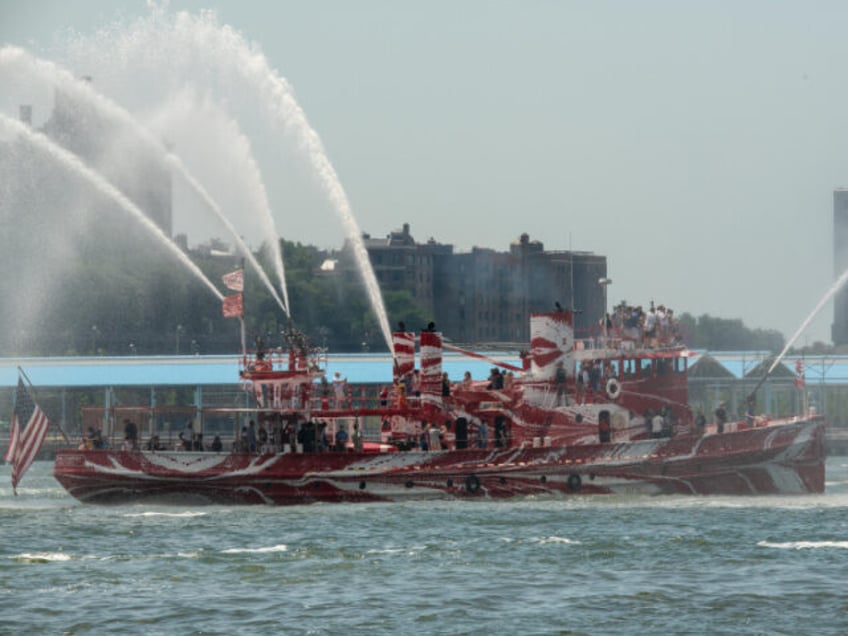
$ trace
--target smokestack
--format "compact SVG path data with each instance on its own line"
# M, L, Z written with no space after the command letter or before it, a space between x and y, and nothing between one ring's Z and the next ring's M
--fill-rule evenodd
M19 106L20 117L20 121L30 126L32 125L32 105L25 104Z

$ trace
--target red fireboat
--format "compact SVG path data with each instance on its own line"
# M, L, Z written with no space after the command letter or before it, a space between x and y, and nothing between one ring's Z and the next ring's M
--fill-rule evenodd
M742 420L704 422L694 416L688 403L687 368L690 351L677 342L609 337L576 341L571 311L531 315L531 342L518 367L448 345L432 327L417 334L401 330L393 335L394 356L385 387L336 385L325 377L325 361L300 339L292 340L282 360L260 350L242 360L240 378L255 407L229 410L238 422L254 421L266 434L261 444L237 437L232 451L65 449L56 452L54 475L70 494L86 503L118 503L141 501L264 504L391 501L438 498L500 498L531 495L659 494L732 495L821 493L825 480L824 418L816 414L775 419L750 411ZM490 378L450 383L441 371L444 349L492 362Z

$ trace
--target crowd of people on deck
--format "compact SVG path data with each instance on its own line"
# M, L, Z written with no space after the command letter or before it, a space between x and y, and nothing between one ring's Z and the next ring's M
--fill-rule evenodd
M232 452L241 452L267 454L293 449L308 453L363 451L364 435L358 421L353 422L350 429L343 423L336 423L334 434L329 433L328 421L307 419L297 424L284 424L279 417L272 422L256 424L254 420L243 426L233 442ZM446 420L440 424L423 421L415 425L415 432L388 441L398 445L399 450L419 449L425 451L501 448L509 447L511 434L505 417L494 417L493 439L490 439L489 424L485 418L469 422L464 416L454 420ZM672 437L677 431L677 423L671 408L665 407L658 410L647 409L641 416L631 415L631 423L638 426L641 422L650 438ZM186 421L184 429L179 432L173 450L222 453L225 449L221 437L217 434L208 446L204 444L202 432L194 432L191 421ZM594 365L582 366L577 378L578 396L582 390L599 391L603 385L604 372ZM101 430L90 427L78 447L82 450L107 449L111 446ZM120 449L126 451L140 450L137 425L127 418L124 422L124 438ZM722 401L713 412L716 433L723 433L729 416ZM158 434L153 434L144 447L148 451L167 451L169 447L162 443ZM700 409L695 418L695 433L704 435L707 421ZM470 389L471 376L467 371L460 385ZM383 421L383 431L391 431L390 418ZM493 369L487 388L498 381ZM753 407L749 404L748 411L753 412Z
M279 417L257 425L252 419L247 425L242 427L240 434L233 443L233 452L259 453L263 454L280 452L286 449L300 449L304 452L344 452L348 450L361 451L364 445L364 437L359 422L354 421L349 429L346 423L336 421L334 434L327 421L308 419L295 423L284 423Z
M671 409L667 406L657 410L647 409L643 416L644 423L648 436L653 439L673 437L677 431L676 426L677 422Z
M328 423L324 421L305 420L296 425L286 424L278 417L272 421L262 422L257 426L254 420L243 426L233 440L232 452L267 453L281 452L286 448L300 448L305 452L342 452L348 450L363 451L364 436L358 421L353 422L349 431L345 423L336 423L334 435L328 434ZM206 444L202 432L195 432L191 421L187 420L183 429L178 432L175 442L170 447L162 442L158 434L152 434L143 448L149 451L225 452L224 444L220 435L215 435L212 443ZM99 428L89 427L87 434L82 437L78 449L83 450L110 449L109 441ZM119 449L125 451L136 451L142 449L139 441L137 424L128 419L124 421L124 437Z
M103 435L102 430L89 427L86 435L83 436L78 447L79 450L83 450L106 449L110 447L108 439Z
M392 386L386 386L381 389L378 397L380 406L386 407L390 405L400 408L419 406L422 393L421 375L419 369L415 369L400 377ZM446 372L441 375L439 393L446 402L458 391L468 391L475 387L470 372L466 371L461 382L452 382ZM480 387L484 386L488 390L503 390L508 391L512 388L514 381L514 375L512 371L505 371L493 366L485 383L477 383Z
M337 424L335 433L329 435L327 421L309 419L296 423L284 423L279 415L273 420L257 424L252 420L241 428L232 445L232 452L270 453L299 448L304 452L361 451L364 443L363 433L357 421L349 432L345 425ZM651 302L647 312L640 306L619 305L601 321L607 338L634 342L642 346L657 347L680 342L679 326L671 309ZM420 422L415 447L430 451L470 448L490 448L489 425L484 419L470 423L464 418L440 423ZM593 395L606 392L608 380L618 377L610 361L582 361L575 373L574 386L577 404L593 401ZM448 401L455 393L481 388L497 391L512 390L514 374L493 366L486 381L474 383L470 372L466 371L461 381L453 383L446 372L441 375L441 397ZM405 374L389 387L383 387L378 396L380 406L405 408L421 397L421 374L418 368ZM346 379L337 371L331 383L322 375L319 388L323 407L343 408L350 405L349 387ZM187 421L176 442L173 450L224 452L223 440L217 434L209 445L205 444L202 432L194 432L191 421ZM675 427L670 411L654 413L648 410L643 416L649 437L670 437ZM557 406L568 405L567 375L561 361L557 366L554 380ZM100 430L90 427L80 443L79 449L109 448L109 443ZM124 438L121 450L141 450L136 423L126 418L124 422ZM504 418L495 418L493 443L496 448L509 446L509 432ZM150 451L167 450L155 433L143 448ZM726 419L723 403L715 413L719 433Z
M415 423L412 429L404 431L392 431L390 418L386 418L383 423L383 432L392 434L387 441L401 451L416 450L431 451L474 449L505 448L510 445L510 432L506 417L494 417L494 436L490 437L489 422L484 418L470 420L463 415L453 420L447 419L441 423L423 421Z
M364 447L364 433L358 420L351 424L336 422L332 427L327 421L308 419L295 424L286 424L278 417L272 421L256 423L253 419L242 427L232 442L232 452L268 454L291 449L307 453L362 451ZM463 416L454 421L448 419L440 424L423 421L415 425L416 431L409 439L414 443L399 446L403 450L418 449L428 451L480 448L500 448L509 446L509 429L505 417L494 417L493 436L490 440L489 423L484 419L470 422ZM163 443L158 434L151 435L143 448L148 451L225 452L221 435L215 435L213 441L207 445L201 432L195 432L191 421L188 419L171 447ZM119 450L130 451L141 450L137 425L128 419L124 421L124 437ZM78 447L87 450L110 448L108 440L100 431L91 426Z
M640 346L651 347L657 347L677 344L683 341L679 323L675 320L673 310L661 304L657 305L652 300L646 312L641 305L631 306L623 302L616 306L611 314L607 314L600 320L602 331L608 339L635 343Z

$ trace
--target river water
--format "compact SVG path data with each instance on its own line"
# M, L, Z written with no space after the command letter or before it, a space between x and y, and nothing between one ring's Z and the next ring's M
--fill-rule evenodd
M17 498L10 492L8 466L0 466L0 634L95 634L846 634L848 625L848 457L830 457L826 494L797 497L587 497L425 502L394 504L323 504L293 507L187 507L156 505L94 506L77 503L52 479L50 462L37 462L25 476Z

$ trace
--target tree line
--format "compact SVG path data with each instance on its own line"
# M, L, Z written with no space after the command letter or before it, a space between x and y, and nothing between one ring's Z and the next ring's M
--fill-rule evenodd
M0 279L0 320L5 327L0 334L0 356L221 354L241 351L239 320L223 317L219 300L186 268L175 264L174 256L165 249L112 226L109 240L81 234L53 251L43 240L46 234L12 231L10 248L0 255L3 271L16 273ZM387 351L387 347L362 285L345 251L331 253L313 246L283 240L282 244L291 316L290 322L275 300L250 269L246 270L244 297L245 325L249 344L258 335L269 348L283 345L283 335L292 325L306 334L313 344L338 352ZM737 319L725 319L705 315L697 317L684 313L678 317L687 346L711 350L781 350L785 341L776 330L750 329ZM411 329L418 329L434 319L417 306L411 293L388 291L382 294L391 326L403 321ZM224 274L240 266L241 258L215 255L209 250L194 250L188 255L222 293L229 293L220 281ZM275 271L266 245L255 254L267 272ZM330 257L341 261L335 271L325 271L320 265Z
M0 266L6 265L18 275L2 277L0 291L5 301L0 305L0 356L225 354L241 351L240 321L222 316L221 303L186 267L177 265L167 249L119 234L103 244L80 237L72 248L59 255L26 239L0 255ZM315 247L283 241L283 253L291 315L291 321L250 268L245 271L244 320L249 345L259 335L270 348L282 345L284 333L293 326L306 334L313 344L341 352L388 350L362 285L356 276L322 271L321 264L330 254ZM242 265L239 257L214 255L208 250L192 250L188 256L223 294L233 293L225 288L220 277ZM419 309L409 292L385 292L384 302L393 325L400 320L413 327L427 324L432 318ZM266 272L274 272L266 245L255 254ZM345 260L345 253L331 255Z

